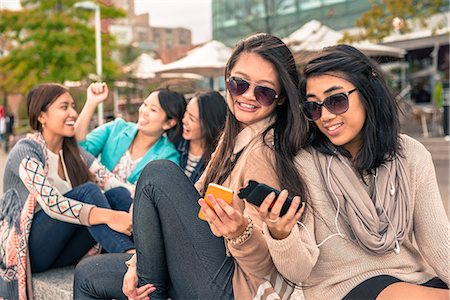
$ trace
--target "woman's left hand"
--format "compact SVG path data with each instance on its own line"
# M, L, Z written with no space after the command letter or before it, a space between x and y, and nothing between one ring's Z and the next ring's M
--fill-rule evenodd
M278 197L269 213L269 209L275 199L275 193L270 193L265 199L261 205L259 209L259 213L262 219L266 223L271 235L275 239L280 240L286 238L291 232L296 223L300 218L303 213L304 209L304 202L301 208L297 212L300 202L299 196L294 197L292 202L287 212L284 216L280 217L280 212L282 207L288 196L288 190L283 190Z
M223 199L217 198L210 194L206 195L206 196L211 204L212 208L208 206L204 199L200 198L198 202L212 231L215 236L220 237L235 238L239 236L244 232L248 222L244 216L236 200L232 201L231 205L227 204Z

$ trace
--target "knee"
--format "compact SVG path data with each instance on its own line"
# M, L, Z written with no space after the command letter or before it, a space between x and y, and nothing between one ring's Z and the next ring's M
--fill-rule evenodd
M105 195L108 199L112 197L121 197L119 198L126 197L130 197L131 194L130 194L129 190L124 187L116 187L109 190L104 193Z
M96 183L91 182L87 182L83 184L79 187L86 193L94 194L97 193L102 193L101 189L100 188Z
M142 177L142 175L148 176L152 176L159 175L162 173L169 173L173 172L180 167L173 162L169 160L162 159L160 160L155 160L148 163L144 168L142 172L140 177Z
M180 167L172 161L164 159L159 160L155 160L148 163L145 167L140 176L136 186L136 191L139 186L156 185L164 184L171 181L176 180L180 174L184 174Z

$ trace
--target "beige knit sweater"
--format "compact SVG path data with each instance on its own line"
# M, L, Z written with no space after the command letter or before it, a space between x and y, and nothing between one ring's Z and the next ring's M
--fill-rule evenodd
M438 187L431 155L419 142L403 134L401 137L410 174L411 214L413 225L408 239L401 245L399 254L392 253L381 255L366 252L348 238L349 234L340 223L339 227L345 237L333 236L319 247L316 245L337 232L334 222L336 212L325 191L311 154L303 150L296 158L296 162L304 177L310 190L312 206L319 217L314 217L310 210L305 216L304 226L296 226L286 239L278 241L272 238L265 225L263 229L272 258L279 272L292 281L298 284L303 283L303 291L306 299L341 299L358 284L369 278L379 275L390 275L407 282L421 284L436 276L449 285L450 232L449 221L446 215Z

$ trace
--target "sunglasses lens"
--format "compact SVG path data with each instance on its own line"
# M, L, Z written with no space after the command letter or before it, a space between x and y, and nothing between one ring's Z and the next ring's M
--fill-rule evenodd
M276 91L270 88L262 86L256 86L254 92L256 99L261 105L268 106L272 105L274 101L276 98Z
M230 77L227 84L228 88L229 91L232 95L237 96L244 94L247 89L249 88L250 84L246 81L238 78L232 77Z
M345 113L349 107L349 100L347 95L343 93L332 95L324 100L323 104L317 103L318 102L308 101L303 103L303 111L307 118L314 121L320 119L322 112L322 106L326 106L324 107L331 113L337 115Z
M308 119L314 120L314 121L320 118L321 114L321 107L318 103L314 102L304 102L303 105L303 109L304 113Z
M332 95L325 100L327 101L324 101L324 105L331 113L336 114L336 115L341 114L347 111L349 107L348 102L348 96L345 94L334 94L336 95Z

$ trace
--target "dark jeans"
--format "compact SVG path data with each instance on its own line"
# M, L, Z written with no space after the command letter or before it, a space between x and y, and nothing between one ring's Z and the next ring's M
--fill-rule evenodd
M190 181L180 168L170 161L165 160L151 161L143 171L138 181L133 212L133 221L134 237L137 253L137 270L139 278L139 287L150 282L156 287L156 291L150 295L151 299L233 299L232 279L234 272L234 261L232 257L227 257L223 239L215 237L211 232L208 223L198 219L197 215L200 208L196 201L201 197ZM74 293L75 299L100 299L123 298L123 295L108 293L108 289L122 285L125 256L117 257L109 255L100 255L78 265L75 273L74 286ZM108 295L100 294L105 290ZM110 286L101 286L105 284Z
M115 231L104 224L87 227L57 220L50 217L42 210L37 212L34 216L30 234L29 247L31 266L32 272L42 272L52 268L62 267L74 264L87 253L87 252L96 242L100 243L105 250L112 253L120 253L134 248L132 240L124 234ZM132 201L130 194L125 188L115 188L103 193L97 185L93 183L86 183L76 187L64 195L69 198L77 200L81 202L95 205L98 207L128 210Z
M125 295L122 292L122 283L123 277L127 270L125 262L131 258L132 254L120 253L116 253L112 254L102 254L86 258L79 262L75 270L74 281L74 300L101 299L127 299Z
M343 299L345 300L376 299L382 291L388 287L388 286L397 282L405 282L393 276L385 275L380 275L368 279L364 281L350 291ZM427 282L420 285L435 288L448 289L448 286L439 278L435 277Z

